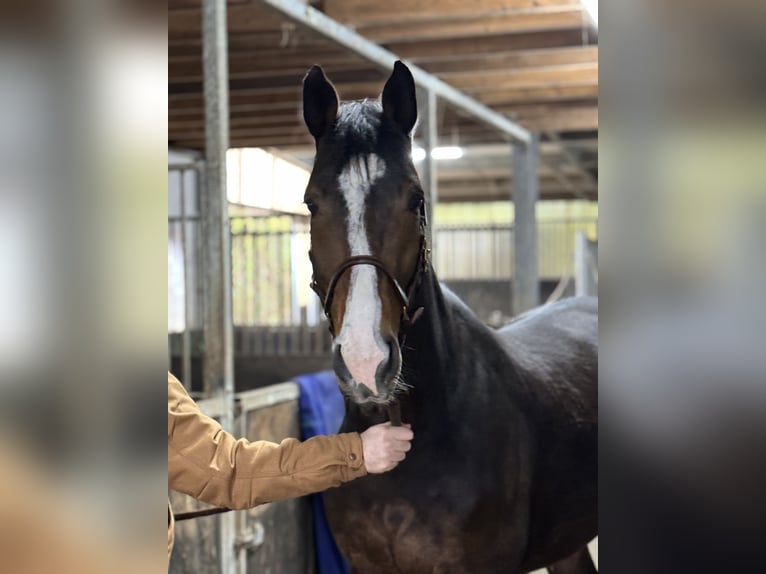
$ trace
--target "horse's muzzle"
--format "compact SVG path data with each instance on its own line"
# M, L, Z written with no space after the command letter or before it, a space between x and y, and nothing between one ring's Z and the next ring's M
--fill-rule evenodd
M385 336L384 341L386 352L381 354L380 358L369 358L366 371L375 375L364 377L368 380L357 380L345 360L342 345L336 345L333 352L333 368L342 385L344 385L356 402L385 402L391 399L402 364L401 352L396 338L392 336ZM377 361L377 365L373 364Z

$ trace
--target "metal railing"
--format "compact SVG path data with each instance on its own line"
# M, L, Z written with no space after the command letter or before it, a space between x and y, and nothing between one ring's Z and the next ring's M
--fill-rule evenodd
M285 216L267 217L236 217L231 220L232 242L233 320L235 326L316 325L322 317L313 295L308 289L311 273L308 257L309 243L309 229L302 219Z
M440 279L446 281L480 279L510 280L513 276L514 258L514 248L513 225L467 225L438 227L434 231L434 266ZM590 218L570 218L558 220L549 220L537 223L538 254L538 271L541 280L555 280L573 273L576 233L582 232L592 236L596 235L597 220Z

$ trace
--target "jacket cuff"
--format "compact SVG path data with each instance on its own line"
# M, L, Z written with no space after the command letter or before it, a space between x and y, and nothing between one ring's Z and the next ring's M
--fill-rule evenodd
M367 474L363 453L363 449L361 437L359 433L343 433L338 435L342 442L346 466L341 468L341 477L344 483L363 476Z

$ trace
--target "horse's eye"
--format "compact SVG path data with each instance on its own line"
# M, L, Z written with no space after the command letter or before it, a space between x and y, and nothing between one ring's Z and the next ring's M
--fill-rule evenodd
M318 210L318 206L312 201L308 200L305 203L312 216L316 214Z
M421 193L413 193L410 198L408 208L411 212L419 213L423 206L425 201L424 195Z

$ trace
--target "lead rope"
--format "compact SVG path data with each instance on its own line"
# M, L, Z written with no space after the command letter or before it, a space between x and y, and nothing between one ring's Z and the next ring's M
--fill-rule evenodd
M400 405L398 401L390 404L387 409L388 411L388 415L391 425L395 427L399 427L402 426L401 410Z
M402 426L401 407L399 401L397 400L388 405L387 410L389 420L392 426L397 427ZM402 332L400 339L400 347L404 348L406 340L407 332L417 320L421 318L424 312L424 307L418 307L414 312ZM406 312L404 314L406 317Z
M174 520L177 522L196 518L225 513L230 511L233 509L225 508L211 508L209 509L201 510L182 513L174 514Z

